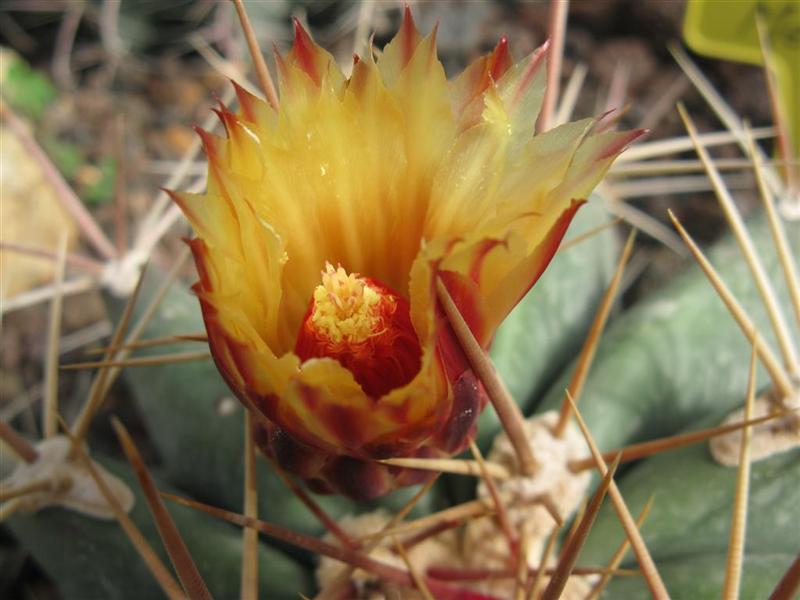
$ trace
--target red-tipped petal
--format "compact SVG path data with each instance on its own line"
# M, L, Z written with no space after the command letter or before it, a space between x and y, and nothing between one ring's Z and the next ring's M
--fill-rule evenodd
M497 240L487 239L480 242L472 252L472 262L469 274L462 274L450 271L441 271L439 275L452 298L472 332L473 336L484 346L488 345L492 332L487 329L486 316L482 308L480 298L482 293L479 286L479 280L484 261L489 252L503 242Z
M294 19L295 36L291 50L284 58L276 53L276 61L279 77L279 84L283 92L288 92L287 101L291 102L291 94L310 85L319 88L323 85L330 85L335 91L340 91L344 82L343 76L332 55L316 44L297 19Z
M513 64L508 45L507 37L503 37L498 43L493 51L488 58L489 75L491 76L492 80L497 81Z
M418 46L423 39L416 27L410 8L406 6L402 23L399 30L392 40L386 45L378 63L385 82L389 86L393 85L414 56Z
M208 262L209 258L208 248L204 240L197 238L185 240L189 246L192 253L197 270L198 270L199 280L195 285L198 291L207 291L211 289L212 285L212 280Z
M286 60L277 46L273 42L272 49L277 72L281 99L288 90L289 92L290 84L289 69Z
M505 317L528 292L540 278L555 255L562 240L577 211L586 201L582 199L573 199L568 207L557 219L550 228L546 236L526 259L507 275L503 283L497 286L497 290L486 301L487 311L499 324ZM509 293L513 289L513 294Z
M245 119L253 123L258 122L258 115L259 105L264 103L255 96L246 90L235 81L231 79L231 82L234 87L235 91L242 114Z
M200 222L200 218L194 210L193 207L193 203L189 201L189 196L183 192L178 192L164 188L161 188L178 207L179 207L186 218L191 223L196 223Z
M550 41L546 40L541 46L534 51L525 70L518 83L517 87L514 91L511 98L511 108L515 107L520 103L526 92L534 80L536 75L541 67L544 63L550 48Z
M218 117L224 128L228 137L230 138L234 129L235 129L237 123L237 119L234 113L232 112L220 101L220 108L211 109Z
M298 19L293 18L294 30L295 34L290 56L296 60L296 64L316 83L319 84L321 80L321 74L317 60L319 47L315 44Z
M401 52L401 65L404 66L410 61L421 38L416 26L410 6L407 3L404 8L403 20L399 31L396 37L399 41Z
M477 419L488 402L488 397L482 384L474 374L471 368L467 368L452 382L453 404L451 413L445 424L435 437L435 449L447 455L451 455L462 451L475 436L477 425Z
M506 38L502 38L495 47L492 52L479 58L469 65L459 77L452 84L453 107L461 122L461 129L465 129L479 121L485 106L483 95L492 83L498 81L513 65Z
M209 132L198 126L194 126L194 130L201 139L203 149L210 162L213 162L219 159L221 152L222 145L225 140Z
M600 161L609 158L613 157L620 153L633 141L649 131L646 129L643 128L629 131L622 135L616 137L608 144L602 148L595 158L596 161Z

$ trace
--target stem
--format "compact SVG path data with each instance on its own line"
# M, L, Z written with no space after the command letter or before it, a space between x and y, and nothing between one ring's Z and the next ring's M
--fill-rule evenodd
M39 454L35 447L32 445L13 429L9 424L4 421L0 420L0 437L21 459L30 464L34 462L39 458Z
M278 96L276 90L257 40L256 35L251 24L242 0L233 0L241 25L254 65L260 85L269 104L277 111L279 104Z
M537 132L543 132L549 130L553 125L554 117L558 101L563 55L565 35L569 5L569 0L551 0L549 30L550 50L547 60L547 82L541 111L537 124Z

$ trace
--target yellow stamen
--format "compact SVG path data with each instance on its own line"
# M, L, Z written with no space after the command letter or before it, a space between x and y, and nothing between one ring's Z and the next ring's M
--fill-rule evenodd
M357 343L380 333L382 329L380 304L382 300L394 301L369 285L366 280L355 274L348 274L341 266L334 268L330 263L326 263L326 269L322 274L322 284L316 287L313 294L314 306L311 321L315 329L322 335L334 343L346 342Z

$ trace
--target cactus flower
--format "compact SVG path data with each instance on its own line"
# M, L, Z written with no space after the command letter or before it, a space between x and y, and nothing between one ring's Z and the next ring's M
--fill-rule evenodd
M298 23L291 52L276 56L281 106L276 109L237 86L239 111L218 110L227 133L225 139L200 131L210 167L206 194L172 194L198 236L189 242L201 280L193 287L199 299L215 363L233 392L263 413L270 426L256 425L260 449L315 490L369 499L425 477L421 472L384 466L374 459L402 456L445 456L460 452L472 437L486 398L436 301L436 278L445 284L478 341L487 348L497 327L545 270L575 213L618 154L639 132L595 133L596 119L586 119L532 135L543 95L545 47L514 65L505 40L449 83L437 57L434 32L423 38L407 10L401 29L376 62L371 56L356 58L351 77L345 78L333 58L310 38Z

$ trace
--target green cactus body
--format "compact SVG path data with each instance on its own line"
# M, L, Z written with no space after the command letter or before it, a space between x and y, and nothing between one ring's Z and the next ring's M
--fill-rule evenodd
M162 591L116 521L100 521L62 509L47 509L32 515L18 514L8 522L10 530L31 552L34 558L57 583L60 596L66 600L116 600L162 597ZM239 589L242 549L242 534L238 528L216 521L188 508L170 505L169 509L210 591L215 598L231 597L231 590ZM296 598L298 593L309 593L313 588L309 573L305 565L264 544L259 544L259 563L269 567L260 582L260 594L264 597L282 599ZM113 460L100 458L100 462L129 485L137 497L130 517L167 565L168 560L144 497L129 467ZM160 491L179 492L161 479L156 479Z

